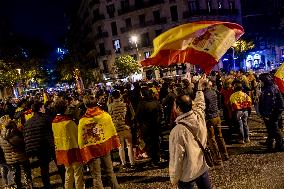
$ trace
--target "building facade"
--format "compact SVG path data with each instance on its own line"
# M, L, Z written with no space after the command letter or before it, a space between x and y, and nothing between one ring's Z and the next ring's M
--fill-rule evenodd
M131 55L139 61L149 57L153 50L152 42L154 38L163 32L173 27L186 23L204 20L212 20L227 21L241 23L242 21L240 0L83 0L78 13L80 20L80 36L78 42L83 44L88 56L92 57L98 66L106 76L113 75L113 65L115 58L126 54Z

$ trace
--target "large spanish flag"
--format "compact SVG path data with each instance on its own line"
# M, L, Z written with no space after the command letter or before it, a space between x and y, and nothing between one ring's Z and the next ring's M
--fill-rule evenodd
M84 162L87 162L93 159L101 157L107 155L111 150L119 148L120 144L119 138L112 120L111 116L97 107L93 108L88 108L85 115L80 119L78 127L78 143L82 157Z
M150 66L154 65L164 67L174 64L179 63L190 63L195 65L199 65L206 73L210 72L214 66L218 63L219 60L226 52L244 33L244 29L239 25L234 23L217 21L201 21L199 22L190 23L178 26L167 31L163 33L157 37L153 40L154 51L150 58L144 60L141 63L142 66Z
M278 69L274 76L275 76L274 79L275 82L281 92L284 93L284 65L282 62L282 64Z

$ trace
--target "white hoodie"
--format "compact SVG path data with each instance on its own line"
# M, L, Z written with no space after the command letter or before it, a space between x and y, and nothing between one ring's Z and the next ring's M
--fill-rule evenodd
M194 139L194 137L190 131L184 126L177 122L183 122L190 126L195 134L197 135L203 146L206 147L207 137L207 131L205 119L205 104L204 95L202 91L197 91L195 101L194 99L192 110L177 117L176 121L177 125L173 128L170 134L169 143L170 160L169 165L169 172L171 183L175 185L178 181L187 182L194 180L203 174L208 168L202 151L198 144Z

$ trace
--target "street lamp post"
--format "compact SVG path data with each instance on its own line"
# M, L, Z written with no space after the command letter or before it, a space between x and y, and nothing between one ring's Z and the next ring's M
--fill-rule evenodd
M135 44L137 55L137 61L139 65L140 66L141 66L140 63L139 64L140 58L139 50L138 47L138 43L139 39L136 35L132 35L134 36L131 36L130 41ZM145 78L144 71L143 73L143 68L141 67L140 72L141 70L142 78Z

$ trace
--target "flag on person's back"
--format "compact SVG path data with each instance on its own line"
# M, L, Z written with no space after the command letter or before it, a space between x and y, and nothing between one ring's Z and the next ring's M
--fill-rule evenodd
M274 76L275 76L274 79L275 82L281 92L284 93L284 65L282 62L282 64L278 69Z
M244 33L243 27L237 24L228 22L212 21L202 21L181 25L171 29L163 33L157 37L153 41L154 51L150 58L144 60L141 63L142 66L150 66L154 65L164 67L166 67L172 64L181 63L189 63L200 66L207 73L211 71L213 67L217 64L219 60L226 52Z

